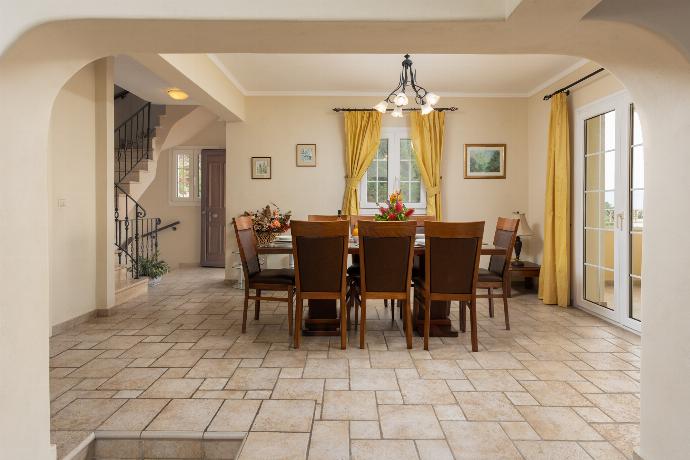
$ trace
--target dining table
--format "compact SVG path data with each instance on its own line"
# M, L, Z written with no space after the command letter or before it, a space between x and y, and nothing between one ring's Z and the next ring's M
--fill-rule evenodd
M302 335L338 335L337 307L336 302L331 300L309 300L309 314L305 321L305 328ZM430 336L441 337L458 337L458 331L452 325L450 317L450 301L433 301L431 305L431 319ZM293 255L292 241L288 239L281 239L268 244L258 247L258 253L262 255ZM425 245L423 235L417 235L414 248L415 266L424 267ZM507 249L484 242L481 249L481 256L507 255ZM350 238L349 242L348 253L353 256L358 257L360 249L357 238ZM423 335L423 326L424 310L420 308L418 318L414 319L414 327L420 335ZM333 319L332 323L325 323L323 319ZM311 322L310 319L318 319L318 322Z

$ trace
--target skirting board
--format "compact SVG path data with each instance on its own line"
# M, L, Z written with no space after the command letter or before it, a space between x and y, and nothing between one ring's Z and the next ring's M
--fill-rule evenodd
M97 309L93 310L68 320L52 326L51 329L51 337L55 335L59 335L72 328L78 325L98 316L102 316Z

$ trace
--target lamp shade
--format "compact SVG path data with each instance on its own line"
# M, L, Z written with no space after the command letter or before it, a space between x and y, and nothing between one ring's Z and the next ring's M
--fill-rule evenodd
M534 233L533 232L528 223L525 214L518 211L513 213L515 218L519 218L520 222L517 236L523 237L530 236Z

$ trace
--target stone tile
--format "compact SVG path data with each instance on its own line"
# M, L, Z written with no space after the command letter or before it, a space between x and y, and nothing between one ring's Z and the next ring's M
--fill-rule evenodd
M322 414L321 416L323 420L378 420L378 413L374 391L325 391L324 396Z
M576 407L572 409L574 409L586 422L591 423L607 423L614 421L600 409L596 407Z
M324 379L284 379L280 378L277 382L271 396L271 399L309 399L321 402L323 396L324 386Z
M402 440L355 440L351 442L351 458L354 460L414 460L418 459L414 442Z
M428 405L383 405L379 407L379 414L382 433L384 438L393 439L443 439L443 433L439 424L432 406Z
M222 402L221 400L207 399L176 399L171 401L155 419L151 423L147 428L147 431L204 431L216 413Z
M269 350L270 344L266 343L242 342L235 342L225 354L225 358L254 358L263 359Z
M250 428L261 403L259 400L226 400L221 407L208 428L208 431L235 432L248 432Z
M381 439L381 433L380 426L378 421L350 421L350 439Z
M596 370L636 370L636 367L626 362L610 353L574 353L578 358Z
M595 460L626 460L626 457L611 444L607 442L580 442L580 444L587 453Z
M350 383L349 379L325 379L325 390L349 390L349 383Z
M136 398L141 395L142 392L143 394L143 390L120 390L115 393L112 397L115 398L132 399Z
M252 368L261 367L263 360L264 359L255 359L245 358L240 361L239 367L243 368L254 367Z
M49 384L50 386L50 399L51 401L58 397L78 384L82 381L82 379L76 378L50 378Z
M446 382L451 391L455 392L456 391L476 391L469 380L446 380Z
M349 376L349 365L347 359L307 359L303 374L303 378L347 379Z
M420 377L424 379L464 379L465 376L454 360L435 360L429 359L427 360L416 360L415 363Z
M542 380L578 381L583 379L579 374L561 362L559 361L527 361L523 363L532 373Z
M211 390L216 391L223 390L227 384L229 378L206 378L202 384L199 388L199 390Z
M571 440L576 441L580 440L584 441L601 440L600 436L570 408L566 407L521 406L517 408L526 420L543 439L548 440Z
M453 460L454 458L450 449L446 441L444 440L416 440L416 444L420 460Z
M291 351L269 351L263 360L262 367L305 367L307 356L307 351L301 351L293 350Z
M523 387L505 370L466 370L465 374L474 387L478 391L524 391Z
M395 372L393 369L377 369L357 368L350 370L350 388L353 390L384 390L395 391L399 389Z
M443 421L441 425L449 445L456 459L484 459L488 460L495 459L522 459L519 453L498 423L494 422Z
M303 368L282 368L280 373L279 378L286 379L297 379L302 378L303 370Z
M50 368L63 367L78 367L82 366L103 353L103 350L67 350L50 359L49 364Z
M593 427L608 441L627 457L632 458L634 450L639 448L640 428L638 424L593 424Z
M591 401L611 418L616 422L625 422L640 423L640 399L633 394L621 393L623 394L591 394L586 397Z
M179 379L163 379L158 380L154 383L142 394L142 398L190 398L204 380L201 379L189 379L185 378Z
M271 390L248 390L250 391L246 391L244 399L270 399L272 392Z
M403 380L399 381L402 396L405 404L454 404L456 401L444 380L429 380L419 379L417 380Z
M370 351L369 354L372 368L413 368L414 364L408 351Z
M584 377L603 391L609 393L638 393L640 390L640 383L620 371L580 371L583 377Z
M104 377L109 378L113 376L128 365L132 361L129 359L96 358L91 361L70 374L70 377L79 378L97 378Z
M111 337L93 347L93 349L107 349L122 350L126 350L132 347L142 340L142 336L131 336L115 335Z
M158 358L171 348L174 345L171 343L139 343L123 353L120 357L125 358Z
M518 360L514 358L512 354L507 352L499 352L481 351L473 354L473 358L485 369L502 369L506 370L511 369L523 369L524 367Z
M516 406L523 405L540 405L528 392L505 392L505 394L510 400L512 404Z
M170 401L166 399L133 399L128 401L103 423L98 429L108 431L112 430L117 431L139 431L144 430L151 421L163 408Z
M159 358L152 364L152 367L193 367L199 359L201 359L205 352L202 350L169 350Z
M169 335L164 338L161 342L171 342L190 343L194 343L201 339L207 332L206 330L179 329L178 329Z
M324 459L345 460L349 460L350 442L347 421L314 421L309 448L309 459L318 460Z
M191 368L183 367L181 368L170 368L163 374L162 378L181 378L185 377L188 373L190 369Z
M163 375L166 369L156 368L125 368L102 384L99 388L107 390L145 390L155 381Z
M214 336L206 335L194 344L192 348L196 350L214 350L212 349L228 350L232 346L236 339L234 337L220 336Z
M51 418L51 429L56 430L94 430L124 404L125 400L115 399L76 399Z
M229 381L226 388L233 390L272 390L277 380L280 370L276 368L238 368Z
M532 428L527 422L515 422L508 421L504 422L499 422L501 426L510 439L514 441L519 440L538 440L541 438L539 436Z
M241 450L237 460L264 460L268 459L293 460L302 460L306 458L309 441L309 433L282 433L260 432L250 432Z
M520 421L524 419L503 393L495 392L457 392L456 397L467 420L478 421Z
M402 394L398 391L376 391L376 398L378 404L403 404Z
M579 460L587 460L590 458L584 449L575 442L561 441L516 441L515 444L526 460L566 459Z
M163 324L159 325L151 325L144 328L138 331L135 335L154 336L166 336L170 334L180 326L177 324Z
M437 418L440 420L464 420L466 419L459 405L457 404L453 404L449 405L433 405Z
M205 359L201 358L190 370L185 377L190 378L230 378L238 366L240 361L239 359Z
M568 383L560 381L525 381L521 383L529 393L543 406L588 406L592 404L578 392L571 387Z

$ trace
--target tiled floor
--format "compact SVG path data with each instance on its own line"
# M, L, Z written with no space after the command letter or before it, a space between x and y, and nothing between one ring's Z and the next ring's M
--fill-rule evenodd
M351 347L342 352L338 337L305 337L302 350L291 350L288 341L285 304L262 302L261 321L251 321L246 334L240 334L242 293L224 284L222 269L185 269L169 274L147 297L131 301L112 316L96 319L51 339L51 405L53 437L62 455L93 430L248 432L241 459L296 458L351 458L362 459L449 458L604 459L631 458L639 437L639 392L640 338L578 310L544 306L531 294L515 296L510 302L512 331L505 331L501 307L491 320L483 303L479 309L480 353L469 353L468 333L456 339L432 339L427 353L416 336L413 350L406 350L404 338L382 303L368 309L368 350L359 350L353 334Z

